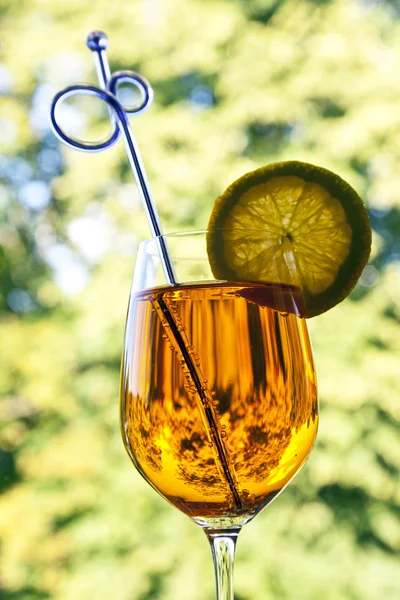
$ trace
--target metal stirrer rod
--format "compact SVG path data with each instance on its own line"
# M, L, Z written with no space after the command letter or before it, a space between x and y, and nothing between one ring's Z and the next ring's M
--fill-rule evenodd
M108 46L108 39L105 33L98 31L94 31L87 36L87 47L94 53L96 69L100 87L87 84L79 84L70 86L59 92L54 98L51 106L50 117L53 129L58 138L68 146L82 151L91 152L100 151L113 145L117 140L122 131L130 165L137 185L149 224L152 236L156 237L159 247L162 265L168 283L172 285L176 284L176 279L172 262L165 239L161 237L163 233L157 209L151 194L150 189L142 159L128 119L127 114L139 114L149 107L153 98L153 92L151 86L143 77L132 71L121 71L111 74L105 50ZM66 134L57 122L56 113L57 106L66 99L78 95L86 95L98 97L106 103L109 109L113 126L112 131L108 138L99 142L84 142ZM129 82L139 89L142 99L138 105L126 107L121 104L117 96L118 85L124 82Z
M129 160L143 203L152 233L158 241L163 268L167 281L171 284L176 284L172 261L165 240L162 236L162 230L156 207L152 199L144 167L126 113L140 113L150 106L153 96L151 87L145 79L134 72L122 71L111 74L105 52L108 45L107 36L102 32L92 32L87 39L87 45L95 54L96 66L100 87L84 84L70 86L56 95L51 106L50 118L55 133L69 147L90 152L103 150L116 142L122 130L126 146ZM212 397L201 374L188 349L188 342L176 324L169 308L160 294L153 304L162 321L166 320L168 327L162 325L173 346L181 356L197 392L200 409L203 413L208 424L221 475L225 479L233 497L233 502L238 510L242 509L241 499L231 472L228 459L212 404ZM57 122L55 113L57 105L67 98L80 94L94 96L106 102L111 115L112 131L107 139L97 142L85 142L66 135ZM116 94L118 84L124 82L133 83L141 92L142 102L133 107L123 106L119 101Z

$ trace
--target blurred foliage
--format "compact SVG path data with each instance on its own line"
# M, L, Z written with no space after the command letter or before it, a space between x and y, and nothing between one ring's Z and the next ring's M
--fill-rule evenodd
M271 507L243 530L237 550L236 599L394 600L399 597L400 498L399 379L400 337L400 134L400 3L369 0L188 0L140 0L88 3L75 0L1 0L0 110L0 278L0 341L2 352L0 371L0 600L81 600L94 593L98 600L138 600L213 597L213 572L207 544L202 531L157 496L138 476L123 451L118 424L119 361L127 300L137 242L148 235L147 226L121 143L106 153L87 155L61 148L48 128L48 105L55 92L73 82L95 80L91 57L83 42L87 33L97 27L109 33L111 69L131 68L151 79L156 95L152 109L132 122L166 230L205 228L214 198L237 176L270 161L297 158L333 169L355 186L368 205L374 230L373 256L351 298L330 312L310 322L320 385L321 424L318 442L307 467ZM64 115L75 133L101 134L107 126L101 106L71 103Z

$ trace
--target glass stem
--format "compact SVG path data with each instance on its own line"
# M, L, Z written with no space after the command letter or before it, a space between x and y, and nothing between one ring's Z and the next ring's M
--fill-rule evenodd
M240 528L235 529L223 530L205 530L212 552L215 571L216 589L216 600L234 600L233 585L233 572L236 544L238 536L240 532Z

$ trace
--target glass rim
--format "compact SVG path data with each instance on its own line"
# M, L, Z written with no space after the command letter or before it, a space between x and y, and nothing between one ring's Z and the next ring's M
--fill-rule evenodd
M301 275L295 260L272 260L268 276L260 278L238 275L233 277L231 272L227 272L222 278L214 273L212 262L210 259L207 234L214 232L231 232L242 233L249 237L254 236L254 241L261 240L266 233L265 229L260 228L232 227L211 227L211 228L184 230L151 237L142 241L138 245L138 253L136 259L136 266L142 264L142 270L138 269L135 273L143 274L143 267L146 263L141 261L150 260L151 269L159 268L163 263L163 252L165 251L174 271L176 267L177 278L174 283L168 282L164 267L162 271L164 272L162 285L182 285L186 282L197 283L214 281L251 283L252 284L277 284L281 286L291 286L296 288L303 298L304 294L304 287L301 280ZM207 266L207 277L203 277L204 273L199 277L190 272L182 276L182 268L186 269L185 265L196 264L203 264ZM151 289L155 285L138 283L135 289ZM197 238L200 244L189 244L186 248L184 240L193 239ZM139 281L134 275L134 283ZM172 243L174 239L178 243Z
M162 239L168 241L168 239L176 239L180 237L185 237L193 235L193 236L197 235L206 234L210 232L223 231L232 231L252 233L259 235L262 235L263 231L260 229L255 229L236 227L210 227L212 228L207 228L188 230L176 231L156 236L151 236L142 240L138 243L138 247L144 246L158 240Z

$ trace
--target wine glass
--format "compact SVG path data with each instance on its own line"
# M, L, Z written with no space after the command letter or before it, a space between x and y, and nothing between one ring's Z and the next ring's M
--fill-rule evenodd
M315 377L311 349L305 320L302 316L302 299L294 264L275 280L281 283L259 283L214 280L207 256L207 231L167 235L145 241L139 246L127 319L121 378L121 429L126 450L140 474L167 500L204 529L212 550L216 576L217 600L233 599L233 566L236 541L241 528L277 496L303 465L309 454L317 432L318 412ZM165 281L161 248L168 248L179 284L171 285Z

